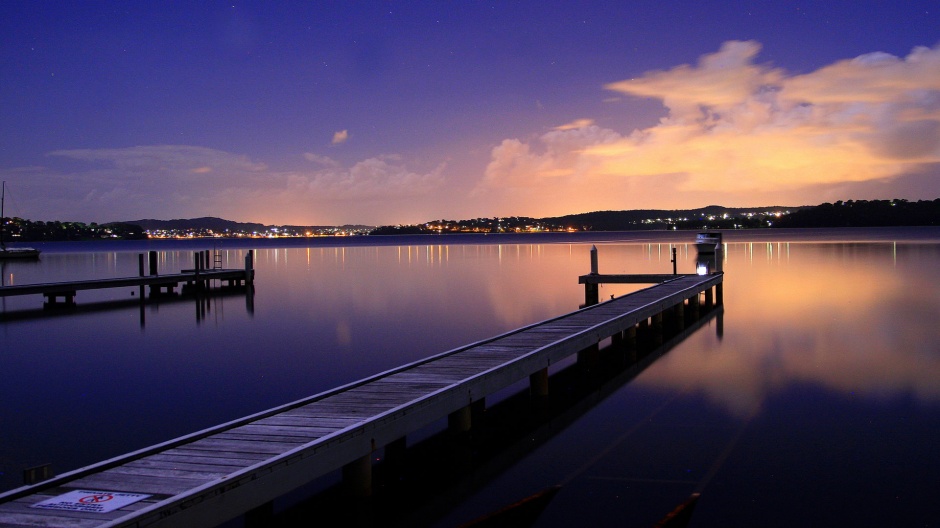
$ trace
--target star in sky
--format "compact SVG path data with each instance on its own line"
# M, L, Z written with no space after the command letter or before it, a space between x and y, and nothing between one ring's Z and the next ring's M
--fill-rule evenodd
M813 204L842 199L932 199L940 196L940 11L930 2L818 1L754 4L641 0L637 2L477 2L462 4L411 2L255 2L167 6L104 1L63 5L11 0L0 7L0 174L16 193L16 215L32 219L94 221L213 216L275 224L389 224L493 216L548 216L607 209Z

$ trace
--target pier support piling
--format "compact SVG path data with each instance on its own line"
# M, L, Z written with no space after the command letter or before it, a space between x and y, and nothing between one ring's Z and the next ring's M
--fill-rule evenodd
M548 368L546 367L534 373L529 376L530 388L530 395L534 398L547 398L549 394L549 377Z
M244 516L244 528L261 528L269 526L272 524L274 516L274 505L273 501L268 501L255 508L247 511Z
M685 305L682 301L673 307L674 317L676 326L678 330L683 330L685 326Z
M653 343L658 346L662 344L663 340L663 329L664 325L663 320L663 313L661 312L652 316L651 321L651 331Z
M245 277L246 285L249 286L253 285L254 269L253 271L254 254L254 250L248 250L245 256Z
M407 456L407 437L402 437L387 444L384 449L383 473L383 482L388 485L403 479L405 475L406 462Z
M453 434L462 434L469 433L472 425L472 414L471 407L468 405L449 414L448 417L448 431Z
M372 494L372 463L371 454L359 458L343 466L342 471L342 476L343 488L346 494L351 497L361 498L370 497Z

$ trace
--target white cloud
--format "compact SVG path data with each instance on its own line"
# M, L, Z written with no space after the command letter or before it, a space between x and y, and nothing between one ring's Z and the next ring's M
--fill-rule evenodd
M312 153L304 153L304 158L309 161L325 166L329 167L333 167L340 166L338 162L326 156L322 156Z
M383 216L393 223L396 208L400 210L443 185L444 163L424 171L414 168L414 164L394 155L371 157L346 166L329 157L305 152L304 158L315 165L312 169L274 170L268 165L238 154L201 147L161 145L113 149L62 150L49 153L57 168L38 167L0 171L9 175L29 173L22 195L35 197L26 206L28 210L47 211L34 217L84 221L110 221L143 218L183 218L212 215L234 219L278 223L308 223L379 222Z
M295 173L290 175L290 187L333 199L350 200L375 199L389 197L419 196L442 185L444 181L442 174L445 165L441 164L428 172L417 172L407 168L398 155L371 158L360 161L347 168L334 164L320 170L306 173Z
M48 155L92 162L105 162L125 171L156 173L155 172L172 173L178 171L195 172L201 170L205 172L231 170L250 172L266 171L266 164L253 162L246 157L204 147L177 145L156 145L116 149L82 149L53 151Z

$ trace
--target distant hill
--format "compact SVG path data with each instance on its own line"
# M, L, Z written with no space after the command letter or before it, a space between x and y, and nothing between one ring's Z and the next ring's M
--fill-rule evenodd
M145 230L172 230L195 229L208 229L219 232L230 231L263 231L267 227L259 223L245 223L232 221L214 217L199 217L201 218L164 220L148 219L126 221L125 223L138 225Z
M755 212L786 211L795 211L802 207L772 206L744 208L737 208L711 205L702 208L677 210L660 210L656 209L640 210L602 211L569 215L542 219L543 221L561 225L566 225L586 230L599 231L608 231L653 229L670 225L692 224L684 228L699 228L695 224L708 217L721 218L725 216L738 219Z
M142 229L150 231L157 230L211 230L218 233L227 231L232 232L261 232L270 230L274 228L296 230L300 231L306 229L319 231L334 228L338 226L308 226L286 225L267 225L259 223L239 222L213 217L198 217L200 218L164 220L148 219L126 221L125 224L139 225ZM339 226L346 228L368 229L372 226Z
M857 200L839 201L801 209L778 220L774 227L879 227L902 226L940 226L940 199L930 201L924 200L913 202L902 199L894 200Z
M216 233L257 233L275 230L281 233L308 234L328 234L341 232L361 234L396 234L481 231L511 230L513 226L523 227L537 225L555 230L568 228L583 231L613 231L675 229L726 229L784 227L848 227L940 225L940 200L910 202L906 200L853 200L809 206L772 206L741 208L712 205L695 209L668 210L658 209L600 211L537 219L524 217L488 218L454 221L437 221L411 226L384 226L377 228L362 225L322 226L265 225L258 223L237 222L214 217L166 220L145 219L122 222L122 224L139 225L144 231L165 230L210 230Z

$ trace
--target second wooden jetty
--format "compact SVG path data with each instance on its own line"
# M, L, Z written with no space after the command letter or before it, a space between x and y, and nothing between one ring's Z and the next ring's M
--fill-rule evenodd
M44 295L47 305L59 304L60 299L66 305L73 305L77 291L127 287L140 287L142 294L145 287L149 287L151 296L171 292L181 284L204 289L209 281L216 280L231 286L250 285L254 280L253 253L249 251L246 255L244 269L230 269L208 268L208 252L195 252L194 257L194 268L180 271L179 273L159 274L156 267L156 252L150 252L150 274L145 276L143 254L140 255L140 275L135 277L127 277L19 285L0 286L0 297L31 295Z
M549 368L608 339L625 339L643 325L654 329L662 317L679 317L719 298L724 274L665 276L665 281L633 293L418 361L329 391L29 485L0 495L0 526L74 526L78 527L213 526L258 508L320 476L340 469L348 487L366 496L371 491L372 454L378 449L402 449L407 436L445 417L451 430L465 431L472 427L474 411L485 407L485 398L526 378L534 395L548 395ZM603 276L592 274L591 284L603 280Z

